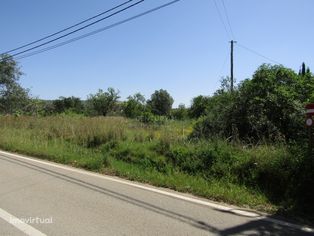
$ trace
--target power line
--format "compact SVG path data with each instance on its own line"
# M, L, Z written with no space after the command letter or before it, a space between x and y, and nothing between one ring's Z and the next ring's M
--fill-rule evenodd
M44 48L28 54L19 57L15 59L18 60L25 58L51 50L60 47L71 43L79 40L96 34L105 31L123 24L136 19L154 12L174 4L182 0L175 0L157 7L144 12L134 16L118 22L110 25L91 32L74 38L60 43L49 47Z
M214 4L219 16L219 18L221 22L224 27L226 33L230 38L230 35L232 39L232 36L228 30L226 25L223 19L223 17L221 13L217 4L216 0L213 0Z
M70 29L74 28L87 22L105 14L117 9L135 0L129 0L125 2L123 2L123 3L105 11L98 14L94 16L77 23L71 26L65 28L61 30L54 33L48 35L39 39L26 44L20 46L16 48L12 49L0 54L7 54L32 45L42 41L46 39L50 38L64 32Z
M91 23L77 29L68 33L53 39L46 42L30 48L14 54L7 57L7 58L11 58L24 53L27 52L31 51L35 49L51 43L58 40L68 36L84 29L102 21L120 13L143 2L145 0L141 0L137 2L124 8L113 13L109 15Z
M270 61L276 64L283 64L279 62L268 57L267 57L260 53L241 44L239 43L236 44L236 45L256 55L268 60L269 61Z
M229 52L228 52L225 57L222 65L219 71L219 73L218 77L220 77L226 65L228 57L229 57Z
M226 8L224 0L222 0L222 3L224 11L227 21L227 22L229 26L230 31L233 38L234 39L235 38L234 35L230 22L230 20L228 14L227 8Z

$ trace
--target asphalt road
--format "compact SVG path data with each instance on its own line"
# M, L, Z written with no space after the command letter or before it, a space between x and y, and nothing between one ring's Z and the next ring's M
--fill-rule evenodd
M222 205L189 195L107 176L100 175L66 166L10 154L0 151L0 235L120 235L269 235L314 235L313 229L291 224L252 212L243 211L230 206Z

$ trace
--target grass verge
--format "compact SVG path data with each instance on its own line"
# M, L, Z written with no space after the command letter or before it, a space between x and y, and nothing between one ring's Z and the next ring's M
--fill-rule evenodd
M48 127L41 129L36 128L43 120L35 120L31 119L24 124L19 123L19 128L16 124L4 125L2 123L0 138L0 148L4 150L28 155L92 171L114 175L133 180L192 194L214 200L263 211L271 213L277 211L277 206L271 203L268 199L265 194L258 190L243 184L236 183L227 178L210 177L203 174L190 173L181 168L171 165L172 161L168 158L170 150L177 154L177 149L179 145L185 150L183 144L178 140L174 140L176 136L175 131L165 136L164 131L160 129L151 130L146 128L139 127L135 127L131 124L126 131L126 139L123 134L117 135L111 134L110 138L96 141L96 145L92 147L77 140L77 136L74 135L72 139L66 136L72 135L63 127L59 129L66 130L66 135L59 130L55 130ZM50 132L58 133L59 136L46 135ZM168 142L174 147L172 151L168 145ZM106 137L110 131L106 129ZM90 139L86 138L86 142L90 142ZM193 151L192 146L187 148ZM94 132L99 132L96 127ZM57 127L55 123L53 127ZM102 122L106 120L99 120Z

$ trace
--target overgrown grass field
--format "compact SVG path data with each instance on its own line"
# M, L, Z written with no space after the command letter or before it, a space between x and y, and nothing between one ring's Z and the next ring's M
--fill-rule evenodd
M284 145L266 145L253 146L236 143L231 144L226 141L215 139L208 141L189 139L189 135L192 131L193 121L167 121L162 125L146 125L135 120L116 117L103 117L65 116L60 115L47 117L21 116L0 116L0 149L26 154L53 161L93 171L120 176L128 179L135 180L194 194L211 199L269 212L275 212L281 209L287 211L295 205L289 190L294 186L290 179L299 169L302 157L300 153Z

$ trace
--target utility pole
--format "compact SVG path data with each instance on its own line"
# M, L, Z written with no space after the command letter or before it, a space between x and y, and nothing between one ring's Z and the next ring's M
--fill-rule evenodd
M308 128L309 140L308 150L309 156L313 156L314 152L314 142L313 129L314 121L313 123L314 117L314 103L310 103L312 104L307 104L305 108L306 108L306 116L307 114L306 120L306 124Z
M234 82L233 67L233 55L234 43L236 43L236 41L232 40L230 41L231 45L231 59L230 57L231 61L231 71L230 75L231 83L231 92L233 92L234 88Z
M236 41L232 40L230 41L231 45L231 55L230 59L231 70L230 77L231 87L230 89L232 95L234 91L234 83L233 66L233 57L234 43L236 43ZM233 142L234 141L236 140L235 136L235 132L236 128L235 124L232 121L231 133Z

